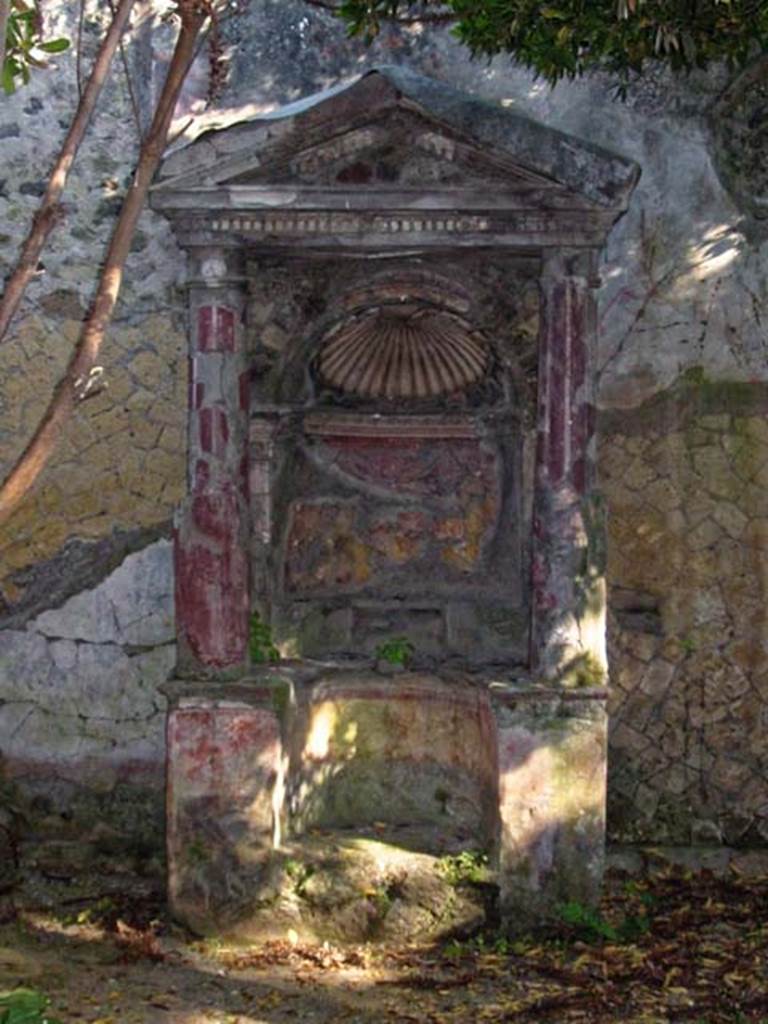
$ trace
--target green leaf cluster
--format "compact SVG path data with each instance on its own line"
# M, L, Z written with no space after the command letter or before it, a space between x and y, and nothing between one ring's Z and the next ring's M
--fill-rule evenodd
M30 0L11 0L6 30L5 49L2 71L2 86L5 94L9 95L15 92L19 81L24 84L28 84L31 68L47 68L46 56L66 51L71 43L65 38L43 39L40 12L37 3Z
M724 60L731 66L742 66L761 52L768 52L768 4L763 0L625 0L447 0L444 4L414 3L409 0L340 0L337 10L353 34L376 35L384 18L411 18L422 11L425 22L439 14L442 19L447 11L453 16L455 36L475 55L509 54L552 84L564 78L574 78L594 69L617 75L621 93L634 75L642 72L649 61L661 62L676 71L687 71Z
M262 620L258 612L254 612L250 618L249 649L251 662L255 664L273 663L280 660L280 652L273 640L270 626Z
M480 851L465 850L453 855L445 855L438 863L438 870L447 883L454 886L465 885L480 885L489 880L488 856Z
M35 990L19 988L8 992L0 992L0 1024L60 1024L60 1022L47 1014L46 1009L49 1004L48 998L41 993Z
M647 905L643 900L644 906L639 914L627 915L615 926L604 919L598 910L575 901L571 901L560 906L559 912L563 922L571 927L579 939L588 942L599 942L606 941L612 943L633 942L649 930L650 922L647 912Z
M376 647L375 654L377 660L386 662L389 664L397 666L405 666L412 658L414 651L414 645L405 637L393 637L382 642Z

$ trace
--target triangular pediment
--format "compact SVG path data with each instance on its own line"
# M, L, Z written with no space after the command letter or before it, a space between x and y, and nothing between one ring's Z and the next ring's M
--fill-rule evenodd
M376 70L348 85L264 115L210 130L166 158L154 191L165 193L199 189L278 186L344 188L353 191L386 187L415 190L439 187L505 190L536 189L570 197L577 205L622 210L638 176L636 164L493 104L399 67Z
M502 188L558 188L557 183L508 159L501 159L441 125L412 112L394 109L367 123L360 124L311 144L290 151L284 144L268 148L253 156L247 152L225 161L205 174L205 184L209 186L256 186L285 185L357 188L399 186L406 189L422 189L432 187L481 187L492 183Z

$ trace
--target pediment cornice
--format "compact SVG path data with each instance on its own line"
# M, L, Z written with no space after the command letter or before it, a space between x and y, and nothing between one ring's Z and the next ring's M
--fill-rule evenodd
M421 197L428 207L440 207L440 195L451 196L455 207L473 209L473 195L485 195L486 202L556 212L559 208L608 213L615 219L625 208L640 171L633 162L503 108L401 68L382 68L366 75L351 84L263 116L207 132L166 158L152 193L152 206L164 210L200 208L250 209L273 205L289 209L301 208L324 192L333 210L333 194L345 194L353 207L376 209L400 193L409 207Z
M393 248L410 246L477 245L534 248L549 246L600 247L613 221L624 212L639 172L634 163L482 100L401 69L381 69L329 94L310 98L274 114L207 132L166 159L151 195L151 205L171 218L182 245Z

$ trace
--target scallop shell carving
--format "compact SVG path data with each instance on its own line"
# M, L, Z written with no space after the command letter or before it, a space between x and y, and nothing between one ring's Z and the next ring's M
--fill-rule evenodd
M461 317L439 310L399 306L365 311L344 321L327 336L320 349L317 364L320 376L330 385L344 392L371 398L406 399L430 398L462 391L482 378L488 368L489 352L485 343Z

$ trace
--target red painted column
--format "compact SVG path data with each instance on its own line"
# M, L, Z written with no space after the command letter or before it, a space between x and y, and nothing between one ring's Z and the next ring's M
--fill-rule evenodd
M542 275L542 317L539 354L537 431L532 561L532 609L531 668L546 679L567 684L602 684L605 680L605 631L604 532L599 499L595 492L595 375L596 319L591 277L591 253L556 252L545 257Z
M178 645L177 675L189 678L231 678L247 670L249 598L249 515L247 473L247 434L249 407L249 383L243 324L246 296L237 251L200 249L191 253L189 301L190 333L188 436L188 494L177 515L175 535L175 586Z

